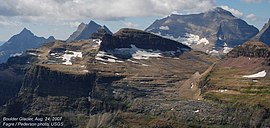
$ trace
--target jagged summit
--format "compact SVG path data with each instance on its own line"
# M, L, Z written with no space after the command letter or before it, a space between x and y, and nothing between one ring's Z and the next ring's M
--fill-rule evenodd
M17 35L19 35L28 36L26 35L30 36L34 36L34 35L29 29L25 28Z
M105 29L108 34L112 34L112 33L106 26L102 26L96 23L96 22L92 20L87 24L81 23L78 27L76 31L71 35L70 36L67 40L67 42L70 42L76 40L80 40L89 39L91 38L93 33L97 32L98 29L102 27Z
M251 39L257 41L261 41L268 45L269 47L270 45L270 18L267 23L263 26L262 30L254 37Z
M49 35L48 40L57 40L53 37L55 36L50 36Z

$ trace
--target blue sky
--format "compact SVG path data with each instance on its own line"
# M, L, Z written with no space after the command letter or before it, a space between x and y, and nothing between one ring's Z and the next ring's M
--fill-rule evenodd
M114 32L123 27L129 27L143 30L156 20L171 14L172 12L176 12L182 14L195 13L204 12L217 6L221 6L230 11L238 17L243 19L249 23L255 26L259 29L267 22L270 17L269 13L270 11L270 0L97 0L41 0L0 0L0 40L7 41L11 36L20 32L25 27L31 30L35 35L47 37L54 36L58 39L66 40L72 32L76 30L78 24L82 22L88 23L91 19L102 25L105 25Z

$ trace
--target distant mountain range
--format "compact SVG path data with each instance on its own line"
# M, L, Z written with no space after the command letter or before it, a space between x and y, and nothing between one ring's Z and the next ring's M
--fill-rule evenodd
M47 39L43 37L39 37L34 35L31 31L25 28L18 34L13 36L6 42L2 45L0 47L0 63L2 63L6 61L9 57L13 56L17 56L22 54L25 50L33 48L37 48L41 46L41 45L45 43L54 41L56 39L52 36L51 36L48 38Z
M100 25L91 20L89 23L90 24L81 23L78 27L76 31L71 35L70 36L67 40L67 42L69 42L77 40L90 39L93 33L97 32L98 29L103 28L108 34L112 34L112 33L105 25L103 26Z
M197 14L183 15L179 15L173 14L165 18L156 21L145 30L145 31L157 34L168 38L173 39L186 44L190 46L195 49L203 51L211 54L219 52L220 53L227 53L232 48L241 44L255 36L259 32L258 29L253 26L249 25L243 20L233 16L231 12L225 10L219 7L204 13Z

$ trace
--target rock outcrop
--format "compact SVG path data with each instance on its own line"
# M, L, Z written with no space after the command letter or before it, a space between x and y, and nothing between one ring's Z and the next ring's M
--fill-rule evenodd
M256 41L248 41L242 45L235 48L230 52L229 52L227 56L230 57L238 57L242 56L247 57L254 57L261 58L259 57L265 58L269 58L270 56L270 47L263 43L264 42Z

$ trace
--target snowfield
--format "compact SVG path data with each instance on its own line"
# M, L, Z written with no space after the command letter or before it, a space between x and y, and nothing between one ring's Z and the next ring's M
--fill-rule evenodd
M119 62L120 63L124 61L119 61L118 58L111 55L109 55L105 52L103 51L99 51L95 58L97 60L105 62L109 62L114 63ZM104 59L105 58L107 59Z
M267 74L267 73L264 69L264 71L259 72L255 74L249 75L242 76L245 78L261 78L266 76Z
M20 56L24 53L22 52L18 52L20 53L11 54L10 57L13 57Z
M224 47L223 52L224 53L226 54L230 52L233 48L228 47Z
M171 29L167 26L162 26L158 28L161 30L169 30Z
M150 50L148 51L141 49L137 48L135 45L131 45L131 48L123 48L115 49L116 52L123 53L131 54L133 56L131 57L138 60L143 59L149 59L151 57L162 57L161 54L163 54L159 51L152 51L152 49L150 53Z
M182 43L189 46L195 45L199 45L202 44L206 45L210 44L208 40L205 38L201 38L200 36L193 34L186 33L185 37L174 37L168 34L167 35L163 35L159 32L160 33L151 33L168 39L169 39ZM162 26L163 29L161 30L164 30L164 26Z
M62 61L66 61L61 64L65 65L72 65L71 59L74 58L78 57L81 58L82 58L82 52L69 51L65 51L65 54L57 58L61 58L64 60Z

